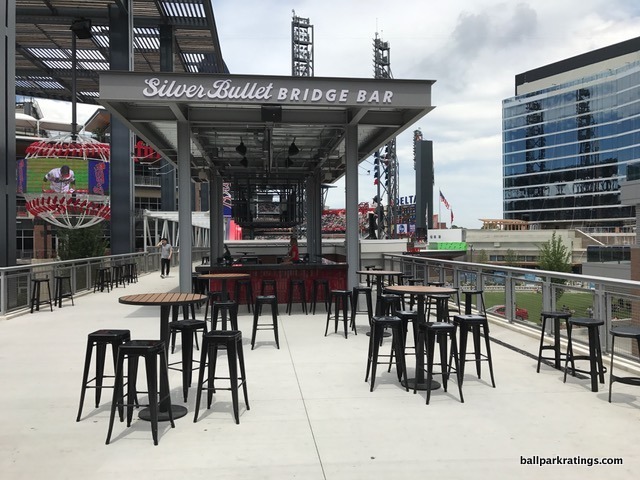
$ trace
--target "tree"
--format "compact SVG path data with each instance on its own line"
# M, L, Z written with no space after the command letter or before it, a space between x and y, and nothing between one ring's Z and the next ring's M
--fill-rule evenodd
M571 271L571 251L563 243L561 238L554 232L550 240L538 247L539 253L539 266L542 270L562 272L566 273ZM552 278L551 280L553 284L565 285L566 279ZM563 289L557 288L555 291L555 299L558 300L563 293Z
M103 225L98 224L90 227L79 229L72 229L58 230L57 234L59 243L58 252L58 256L61 260L65 260L103 256L105 254L107 243L104 237Z
M477 253L477 257L475 261L475 263L482 263L484 264L489 263L489 258L487 252L484 250L479 250Z
M505 265L510 266L517 266L518 264L517 257L516 253L512 250L511 249L507 249L507 250L504 257L504 261Z
M539 265L540 269L550 271L567 272L571 272L571 251L563 243L561 238L559 238L554 231L550 240L538 247L539 253Z

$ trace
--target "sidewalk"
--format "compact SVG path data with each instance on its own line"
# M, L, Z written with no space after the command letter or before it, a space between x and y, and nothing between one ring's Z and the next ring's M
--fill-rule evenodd
M250 410L246 410L240 394L240 426L233 421L230 391L217 391L210 411L201 406L199 421L193 424L195 388L190 388L187 416L177 420L175 430L161 423L159 445L153 446L149 424L135 418L131 428L116 421L111 445L105 446L111 394L106 390L99 410L94 408L91 391L87 394L81 422L75 423L87 334L101 328L128 328L135 339L159 337L159 308L118 304L118 296L140 293L178 290L178 273L176 269L165 280L157 273L141 276L139 282L113 291L77 296L74 306L66 299L62 309L46 310L0 321L0 411L4 412L0 434L0 471L5 479L110 479L117 478L156 479L306 479L315 480L425 478L470 479L538 479L546 477L568 479L635 478L640 464L640 389L615 383L612 404L607 403L607 384L597 393L591 392L589 380L571 377L563 384L561 372L544 365L536 375L536 360L502 344L536 354L538 339L492 324L494 368L497 388L490 387L485 363L482 380L476 379L470 364L463 386L465 404L459 402L456 384L450 384L449 392L434 391L427 407L424 392L406 393L394 375L379 366L374 393L364 381L368 340L364 316L359 316L358 335L324 334L326 314L303 315L298 307L290 317L280 308L280 350L275 348L271 331L259 331L255 350L249 347L252 318L241 305L239 324L243 332ZM619 457L625 464L597 466L575 465L548 466L522 465L521 457ZM174 402L182 404L180 372L169 372ZM180 359L178 347L171 361ZM413 358L407 357L412 371Z

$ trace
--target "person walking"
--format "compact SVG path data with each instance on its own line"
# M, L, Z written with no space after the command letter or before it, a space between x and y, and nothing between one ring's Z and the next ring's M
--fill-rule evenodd
M168 239L164 236L157 245L161 250L161 278L164 278L169 275L170 267L170 263L172 255L172 246L168 243Z

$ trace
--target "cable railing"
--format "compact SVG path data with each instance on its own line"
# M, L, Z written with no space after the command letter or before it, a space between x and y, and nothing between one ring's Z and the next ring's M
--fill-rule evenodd
M383 254L384 268L401 271L425 282L443 282L447 285L461 290L478 288L484 291L484 300L488 315L509 323L540 330L540 312L545 311L568 311L575 317L592 317L604 320L604 325L600 330L601 344L606 351L610 350L611 338L609 331L613 325L640 325L640 282L576 274L446 260L399 254ZM615 342L615 354L637 361L639 353L636 346L630 342ZM574 334L576 339L582 343L587 343L586 333L579 329ZM564 330L561 336L566 340Z
M72 293L76 294L93 291L99 269L102 268L135 263L139 275L160 270L160 250L156 252L143 252L59 261L36 263L0 268L0 317L19 312L28 308L31 295L32 279L48 278L53 282L54 276L60 275L70 276ZM192 258L195 263L204 256L209 255L208 249L200 248L192 248ZM172 257L172 264L179 265L179 248Z

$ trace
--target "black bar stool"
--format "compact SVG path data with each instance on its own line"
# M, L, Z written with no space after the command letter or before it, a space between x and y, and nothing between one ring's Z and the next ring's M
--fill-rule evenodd
M548 360L553 359L554 361L555 368L559 370L561 369L561 357L564 355L561 352L560 325L562 321L566 322L571 317L571 313L567 312L551 311L543 311L541 314L541 335L540 342L537 365L537 374L540 370L541 359L546 359ZM553 327L553 343L550 345L544 345L544 341L547 323L548 321L552 323ZM543 356L543 350L553 350L554 354L553 358L546 357Z
M262 296L270 295L277 296L277 284L275 279L262 279L261 283L261 287L260 294ZM270 293L266 291L270 290Z
M410 285L423 285L424 283L425 282L421 279L415 278L411 278L406 281ZM416 296L412 293L409 298L409 309L413 309L414 306L416 302Z
M615 337L634 339L636 340L639 353L640 351L640 327L636 326L620 326L618 327L614 327L609 331L612 336L610 372L609 393L608 401L611 403L612 385L615 382L636 386L640 386L640 377L624 376L613 376L614 354Z
M255 345L256 335L258 330L273 330L275 339L276 346L279 350L278 321L278 307L276 295L262 296L256 296L256 302L254 308L254 315L252 331L251 348L253 350ZM262 309L263 305L268 305L271 307L272 319L272 323L259 323L259 318L262 313Z
M227 330L225 331L212 331L204 335L201 356L194 419L196 423L198 419L202 391L207 390L207 408L211 407L213 395L217 390L231 390L232 400L235 423L239 424L238 389L242 386L246 408L250 410L248 399L245 368L242 344L242 333L237 330ZM217 354L220 347L225 349L228 361L229 377L215 377ZM215 380L228 379L231 385L227 388L215 386ZM207 370L207 378L205 381L205 370ZM240 369L238 377L238 364Z
M351 324L355 330L355 318L358 313L366 313L369 326L371 325L371 319L373 316L372 291L372 287L357 286L353 288L352 294L351 317ZM359 310L359 300L361 295L364 295L366 304L366 310Z
M435 308L436 320L440 322L445 321L449 321L449 308L450 294L429 294L428 297L426 318L429 319L431 313L431 309L432 305Z
M109 292L111 287L111 269L108 267L101 267L97 269L94 283L94 287L93 292L99 291L103 292L106 288L107 292Z
M337 333L338 325L340 318L340 309L342 309L343 318L342 319L344 323L344 334L346 339L348 336L348 321L349 323L348 311L349 307L352 303L352 292L349 290L332 290L330 294L325 331L325 335L327 337L330 320L333 312L334 304L335 306L335 333ZM355 324L351 325L356 335Z
M365 380L366 383L369 378L369 374L371 371L371 376L370 393L374 388L377 365L380 364L379 357L389 358L392 355L379 355L379 349L383 339L383 334L386 328L390 329L392 333L392 343L393 349L396 353L396 369L398 380L402 382L403 378L406 391L408 391L407 371L405 362L402 325L401 319L393 316L373 316L371 324L371 333L369 343L367 366Z
M234 298L238 305L238 307L241 303L241 294L244 290L244 295L248 311L250 313L252 312L252 308L254 301L254 296L251 279L239 279L235 281L234 290Z
M604 325L604 321L592 318L578 318L570 317L567 321L567 335L568 339L565 363L564 382L566 382L568 367L568 363L571 362L572 377L578 372L589 375L591 379L591 389L594 393L598 391L598 376L601 383L605 384L604 374L606 370L603 365L601 347L599 333L599 327ZM589 351L587 355L573 355L573 340L572 336L574 327L583 327L587 328L588 334L588 347ZM589 360L589 370L581 370L575 368L575 360Z
M322 296L323 301L325 306L325 311L328 311L328 307L330 292L329 280L322 278L314 278L313 281L311 296L311 304L310 309L314 315L316 312L316 307L318 296L318 292L321 291L323 295Z
M217 301L222 301L223 299L223 295L221 291L208 291L207 294L207 301L205 307L205 311L204 320L207 321L208 317L209 307L214 305L212 304L216 302Z
M38 312L40 309L40 305L44 305L48 304L53 312L53 298L51 294L50 283L48 276L46 278L36 279L38 278L31 279L31 288L30 309L30 313L33 313L34 307ZM47 290L47 299L42 301L41 296L41 284L44 282Z
M296 290L297 290L302 309L305 314L307 314L306 295L306 290L305 283L304 279L296 278L290 278L289 281L287 297L288 297L287 303L287 307L286 312L291 316L293 299Z
M104 388L115 388L112 386L103 386L103 378L114 378L115 375L104 375L104 370L107 346L111 345L112 353L112 359L114 367L113 372L115 373L116 368L118 347L131 339L129 330L103 329L88 334L87 343L79 406L76 422L80 421L86 392L87 389L95 389L95 407L99 408L102 390ZM96 350L95 375L92 379L88 378L91 365L92 353L95 346ZM120 419L123 420L123 410L121 406L120 411Z
M54 302L57 307L62 308L62 298L69 298L74 306L73 294L72 290L71 281L71 276L57 275L54 278ZM64 291L65 282L68 287L68 291Z
M430 388L433 377L434 357L436 339L439 345L440 363L434 364L440 366L442 377L442 385L445 392L447 392L447 384L451 371L451 361L453 361L461 403L464 403L461 387L462 382L456 340L456 325L449 322L431 322L418 324L418 337L417 342L425 342L426 346L425 351L427 358L425 370L427 374L426 380L428 388L427 387L426 404L428 405L430 401L431 388ZM448 362L448 352L447 341L450 340L451 346L451 355ZM414 387L414 394L417 390L416 388L417 384ZM416 368L420 367L417 360Z
M496 388L494 377L490 345L488 321L486 317L479 315L469 314L471 315L455 315L452 322L459 327L460 337L460 346L459 350L460 360L460 386L463 382L466 359L467 355L473 355L476 366L477 377L481 378L481 362L485 361L488 363L492 386ZM467 340L469 331L472 332L474 351L467 353ZM481 353L481 336L484 336L485 342L485 354Z
M473 299L475 295L476 298L476 303L475 303L477 312L481 315L486 316L486 308L482 289L464 289L459 292L463 294L465 307L464 308L464 314L472 314Z
M193 340L199 331L203 331L203 335L207 333L206 321L189 319L187 320L173 321L169 323L169 328L173 338L177 332L181 332L181 361L177 362L173 362L169 364L169 369L182 372L183 390L183 394L184 402L187 402L188 394L188 389L191 385L192 381L192 373L195 368L193 366ZM177 368L175 365L181 365Z
M238 325L238 305L236 301L230 300L225 301L216 301L213 303L212 318L212 326L211 330L227 330L227 318L231 325L231 330L239 330ZM222 328L218 329L217 326L218 316L220 316Z
M125 275L125 268L123 264L117 264L112 266L111 277L111 288L118 288L121 284L123 288L126 286L125 281L126 280Z
M169 385L167 356L164 342L156 340L133 340L121 344L118 351L115 379L115 385L113 397L106 444L110 443L116 409L120 407L126 407L127 413L127 428L131 425L133 414L133 407L138 406L137 400L136 380L139 360L141 357L145 360L151 429L154 445L158 445L158 412L160 403L166 398L159 398L159 384ZM124 393L124 369L125 359L128 363L127 376L127 394ZM168 414L172 429L175 427L172 411L169 406ZM170 405L170 393L166 399Z
M393 316L395 311L402 309L403 304L403 300L402 296L398 294L388 293L383 293L377 297L377 302L380 302L376 309L376 316Z
M137 264L136 262L129 262L131 263L126 263L124 266L125 273L125 277L128 283L137 283L138 279Z

